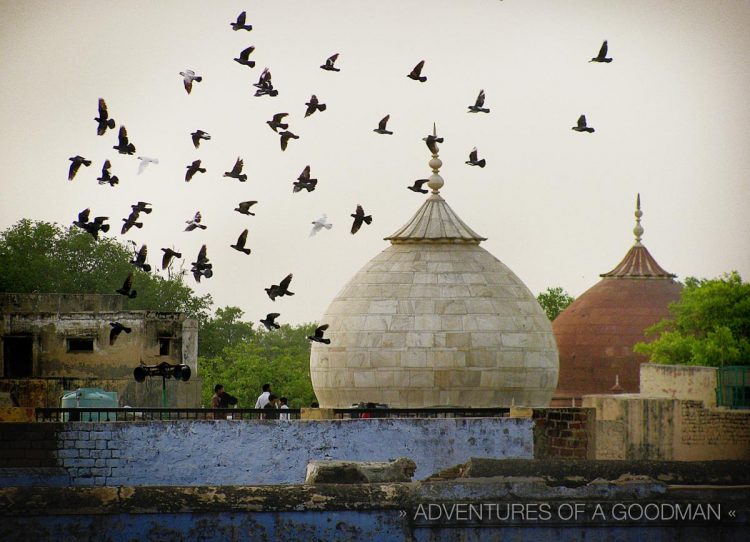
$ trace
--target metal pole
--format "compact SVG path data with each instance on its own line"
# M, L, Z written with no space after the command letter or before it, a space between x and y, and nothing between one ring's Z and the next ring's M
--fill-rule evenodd
M167 409L167 401L166 380L166 376L162 375L163 382L162 391L162 400L163 408Z

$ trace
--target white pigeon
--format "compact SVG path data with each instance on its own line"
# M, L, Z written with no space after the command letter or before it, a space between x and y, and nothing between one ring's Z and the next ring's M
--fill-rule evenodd
M151 163L158 165L159 163L158 158L153 158L142 156L137 157L140 161L137 174L140 175L147 167Z
M202 82L202 76L197 76L193 70L188 69L184 72L179 72L180 75L183 76L183 81L186 92L189 94L191 93L193 81L198 82Z
M319 232L323 227L329 230L332 228L333 224L327 222L327 215L323 213L322 217L312 222L313 227L309 235L310 238Z

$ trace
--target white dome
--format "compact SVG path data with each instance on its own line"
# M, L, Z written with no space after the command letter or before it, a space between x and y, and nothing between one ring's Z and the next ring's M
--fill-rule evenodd
M392 407L460 406L464 407L525 406L547 406L557 385L558 354L550 323L534 296L510 269L477 244L483 240L456 216L435 190L406 226L388 238L393 244L367 263L346 285L328 307L320 322L329 324L330 345L313 343L311 354L311 373L313 386L321 407L348 407L357 402L385 403Z

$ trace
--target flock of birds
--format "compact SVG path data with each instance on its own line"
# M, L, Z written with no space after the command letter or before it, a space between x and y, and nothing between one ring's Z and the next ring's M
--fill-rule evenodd
M97 216L90 220L91 211L87 208L80 212L73 224L87 232L97 239L100 232L106 233L110 228L109 217ZM289 114L281 111L265 122L280 137L280 150L285 151L290 141L300 137L289 130L289 124L283 121ZM142 228L141 214L150 214L153 210L149 203L140 201L132 205L129 215L122 220L121 234L126 234L132 227ZM207 255L207 248L204 243L191 267L191 272L198 283L203 278L210 279L213 275L213 267ZM275 97L280 93L274 88L270 69L265 67L255 85L255 97ZM97 135L102 136L116 127L116 121L109 114L105 99L98 100ZM311 177L311 170L308 164L293 184L293 193L314 191L319 180ZM290 273L283 280L264 289L271 300L295 294L288 289L294 276ZM122 155L135 155L136 147L129 139L126 127L120 124L117 142L112 148ZM371 225L372 218L359 203L352 216L351 235L356 234L364 224ZM147 263L148 249L144 243L134 254L131 265L147 273L153 268ZM73 181L81 166L91 167L92 161L77 154L70 158L68 180ZM202 83L203 77L190 69L180 72L185 91L190 94L195 83ZM114 186L119 183L119 178L111 173L111 163L108 159L103 162L99 184ZM238 156L233 167L222 175L244 183L248 175L243 173L244 161ZM306 104L305 117L326 111L327 107L314 93ZM482 88L473 104L468 106L468 113L490 114L490 109L485 107L486 96ZM182 254L171 248L162 248L161 270L168 270L174 260L182 258ZM125 279L122 287L115 291L128 298L135 298L138 292L133 288L134 276L132 270ZM207 171L199 159L187 165L184 180L189 183L197 173L203 174ZM257 63L249 58L256 48L251 46L242 50L234 62L253 69ZM406 77L416 82L425 83L428 78L423 73L426 61L420 60ZM244 229L231 248L247 256L252 252L247 246L248 229ZM233 31L251 31L253 26L247 23L247 14L243 10L230 25ZM186 223L185 232L206 228L199 210ZM324 229L329 230L333 227L325 215L312 222L311 237ZM212 140L210 134L199 129L190 134L193 145L197 150L203 142ZM281 313L269 313L260 322L269 332L281 327L276 321ZM110 345L114 343L121 332L130 333L131 329L118 322L111 322ZM331 341L323 336L329 325L325 324L316 328L309 340L329 345ZM423 138L432 155L438 154L437 143L443 143L443 139L434 133ZM613 59L608 57L608 45L605 39L598 54L589 62L610 63ZM467 165L485 168L486 160L479 157L475 146L469 153ZM241 201L234 210L243 215L256 216L250 210L259 201ZM394 135L387 127L391 115L385 115L372 132L382 135ZM341 72L335 64L340 54L336 53L327 58L320 68L330 72ZM595 128L588 126L585 115L580 115L572 131L593 133ZM158 159L137 155L139 175L151 164L159 164ZM429 179L418 179L407 189L422 194L429 193L423 186Z

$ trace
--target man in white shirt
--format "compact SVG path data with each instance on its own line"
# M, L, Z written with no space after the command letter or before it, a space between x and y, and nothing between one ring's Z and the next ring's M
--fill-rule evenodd
M288 403L288 399L285 397L281 397L280 400L280 409L289 409ZM290 418L290 414L288 413L281 413L279 417L279 419L284 420L289 420Z
M255 405L255 409L263 409L269 402L269 397L271 393L271 385L267 383L262 385L262 392L258 398Z

